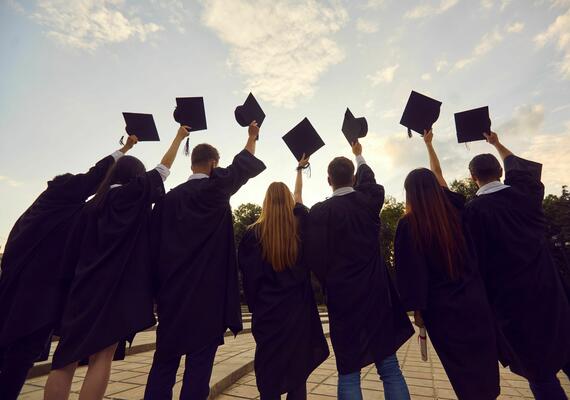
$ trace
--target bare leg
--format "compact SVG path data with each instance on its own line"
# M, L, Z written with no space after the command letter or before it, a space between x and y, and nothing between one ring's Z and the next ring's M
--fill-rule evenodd
M115 351L117 347L117 342L101 351L91 356L90 355L88 369L79 396L79 400L101 400L104 396L109 380L111 366Z
M66 400L68 399L75 370L77 366L77 361L60 369L52 370L49 374L44 391L44 400Z

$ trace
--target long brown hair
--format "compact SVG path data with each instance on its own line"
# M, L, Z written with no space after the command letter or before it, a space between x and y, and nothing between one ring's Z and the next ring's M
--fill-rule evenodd
M299 249L299 244L298 223L293 212L295 202L289 188L283 182L273 182L268 187L264 201L261 214L257 221L252 226L256 232L261 244L262 250L262 256L265 261L272 265L273 269L278 272L294 265L297 260Z
M406 191L406 208L405 217L409 222L414 240L423 250L434 249L439 255L449 276L454 279L462 275L461 265L467 250L466 243L462 228L460 217L457 211L446 197L433 172L425 168L420 168L412 171L407 176L404 184Z

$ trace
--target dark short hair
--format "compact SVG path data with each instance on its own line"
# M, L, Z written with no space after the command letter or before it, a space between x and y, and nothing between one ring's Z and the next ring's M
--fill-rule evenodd
M477 179L481 181L488 181L497 180L501 178L502 174L502 168L499 162L495 156L491 154L479 154L473 158L469 164L469 169L472 176Z
M198 145L193 148L191 155L191 161L192 165L199 165L207 163L213 160L217 162L219 161L219 154L216 148L209 144L204 143Z
M332 186L337 187L347 186L352 185L355 168L353 162L347 158L342 156L334 158L329 164L327 170Z

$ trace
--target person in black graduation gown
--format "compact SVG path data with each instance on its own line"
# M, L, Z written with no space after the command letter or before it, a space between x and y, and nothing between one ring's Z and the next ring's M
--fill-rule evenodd
M380 212L384 199L384 188L376 183L373 171L365 162L361 154L362 150L360 143L355 142L352 147L358 166L355 178L353 162L344 157L337 157L328 165L328 180L333 189L332 197L311 207L306 252L308 259L307 265L314 270L326 293L330 324L330 333L339 373L338 392L339 399L361 399L360 369L374 362L384 385L385 398L389 400L410 398L395 352L413 335L413 328L392 286L380 253Z
M515 156L499 142L497 135L492 132L485 135L488 142L494 146L503 160L505 169L505 182L501 184L502 169L496 158L490 154L480 154L471 161L469 167L472 177L479 187L476 197L466 205L465 218L476 246L480 268L496 323L499 346L499 355L503 364L508 365L513 372L527 378L536 399L558 400L566 397L556 376L557 372L570 360L570 309L549 251L545 232L546 226L542 206L544 187L540 181L540 173L532 169L529 162Z
M406 213L399 221L395 238L395 263L398 289L402 303L407 311L415 311L416 326L425 327L459 400L495 400L500 393L499 374L494 326L483 283L479 274L472 242L464 231L461 214L465 203L464 196L450 191L443 176L439 161L432 144L433 134L431 130L423 134L428 151L431 171L425 168L416 169L410 172L405 180L406 200Z
M323 331L310 280L310 272L303 262L302 249L308 211L302 200L302 170L308 163L308 158L302 158L298 165L294 196L283 182L274 182L268 188L263 205L262 213L256 223L249 227L240 243L238 251L238 264L242 272L244 291L249 309L252 314L252 332L256 342L255 365L256 381L262 400L279 399L281 394L286 393L289 400L306 399L306 379L330 354Z
M141 161L131 156L122 157L109 172L94 196L87 204L81 214L70 244L70 254L66 255L65 266L71 266L73 278L60 328L61 337L53 357L52 366L45 388L44 400L54 400L68 397L75 370L79 361L88 357L90 363L78 398L103 399L109 377L111 364L118 343L127 339L131 341L136 333L154 325L150 256L150 218L152 204L164 195L164 181L168 175L181 143L188 135L187 127L181 127L158 167L147 172Z
M236 335L242 328L236 259L231 208L228 200L249 180L265 170L265 165L254 156L256 139L260 131L255 121L249 126L247 143L244 149L235 156L230 166L226 168L218 167L219 155L216 149L208 144L200 144L193 149L191 159L193 172L188 181L171 190L156 208L154 217L156 225L158 247L155 251L158 288L156 298L159 323L157 330L157 346L145 393L145 399L170 399L181 357L185 354L185 370L180 399L207 399L209 392L209 382L217 347L222 344L225 332L228 328Z
M61 263L69 230L87 198L93 195L109 169L116 161L132 147L132 141L128 141L124 147L99 161L88 172L81 174L63 174L48 182L48 186L16 222L9 235L1 264L0 287L0 399L7 400L16 399L34 362L47 359L51 334L59 318L67 287L63 279Z

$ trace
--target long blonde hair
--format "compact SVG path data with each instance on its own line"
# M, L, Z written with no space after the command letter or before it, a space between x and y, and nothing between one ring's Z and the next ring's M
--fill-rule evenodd
M299 244L298 223L293 212L295 202L289 188L283 182L273 182L268 187L264 201L260 217L252 226L255 230L260 241L262 249L262 256L265 261L271 264L274 270L279 272L293 266L297 260L299 249Z

